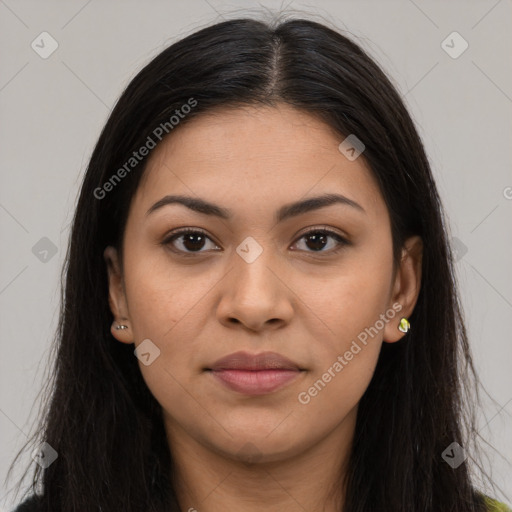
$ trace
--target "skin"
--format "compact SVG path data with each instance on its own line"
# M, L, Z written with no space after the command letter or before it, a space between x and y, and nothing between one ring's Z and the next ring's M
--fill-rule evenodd
M177 128L150 154L146 172L131 205L124 235L122 266L116 249L108 247L104 254L109 273L109 301L115 320L110 331L119 342L138 345L148 337L160 350L160 356L147 366L138 361L144 380L163 409L168 442L178 472L174 483L181 509L214 512L229 510L260 511L339 511L344 492L341 483L354 433L358 404L371 379L382 343L394 343L405 335L397 329L401 316L411 316L421 283L421 239L412 236L405 242L399 267L393 268L391 228L387 207L363 155L351 162L337 148L344 138L316 118L288 106L226 109L200 116ZM298 363L305 371L283 388L263 396L249 396L227 389L205 370L217 360L240 349L252 353L275 351ZM361 349L306 405L298 401L298 394L308 390L348 350L358 335L396 304L403 308ZM276 223L273 214L283 205L326 193L341 193L364 207L364 212L344 204L331 205ZM232 211L232 218L228 220L195 212L180 204L167 205L146 216L147 210L168 193L200 197ZM337 241L329 235L324 249L303 234L306 229L327 227L350 241L336 253ZM185 236L163 245L171 231L181 227L202 228L207 236L203 245L187 242ZM250 264L235 249L250 235L264 251ZM116 324L126 324L129 329L115 330Z

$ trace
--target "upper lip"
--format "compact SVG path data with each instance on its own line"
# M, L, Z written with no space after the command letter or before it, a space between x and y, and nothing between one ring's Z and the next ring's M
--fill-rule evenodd
M283 356L274 352L264 352L257 354L251 354L247 352L239 351L224 357L216 361L210 369L213 371L234 369L235 370L245 370L250 371L270 369L291 370L301 370L298 364Z

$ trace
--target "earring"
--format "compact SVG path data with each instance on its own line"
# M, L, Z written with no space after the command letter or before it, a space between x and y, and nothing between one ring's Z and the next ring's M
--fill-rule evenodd
M127 325L123 325L119 324L115 326L116 331L117 330L128 329L128 326Z
M406 317L402 317L398 326L398 330L399 330L402 332L406 333L408 332L410 328L410 324L407 318Z

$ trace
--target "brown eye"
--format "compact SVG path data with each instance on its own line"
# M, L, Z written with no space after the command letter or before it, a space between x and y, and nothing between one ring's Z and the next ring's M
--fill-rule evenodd
M170 247L172 251L186 255L206 252L210 250L219 250L220 248L202 230L186 228L170 234L162 243L162 244ZM299 247L299 250L312 253L335 253L345 246L350 244L347 240L334 231L316 228L310 230L299 237L299 241L304 240L303 247Z
M298 240L305 240L304 244L307 248L302 250L306 250L306 252L329 253L336 252L344 246L349 244L349 242L337 233L329 230L316 228L318 229L313 229L302 235ZM329 239L333 239L335 242L329 242ZM327 247L327 250L323 249Z
M163 241L163 245L171 245L173 250L177 252L190 253L206 252L202 250L205 246L207 250L212 248L207 248L208 242L209 240L213 246L213 250L218 247L205 233L199 230L186 229L174 233Z

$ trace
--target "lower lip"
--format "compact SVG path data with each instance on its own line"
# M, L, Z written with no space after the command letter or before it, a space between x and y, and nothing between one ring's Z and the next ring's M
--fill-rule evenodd
M277 390L298 377L302 372L298 370L261 370L257 371L239 370L217 370L209 372L216 378L232 390L249 395L259 395L269 393Z

